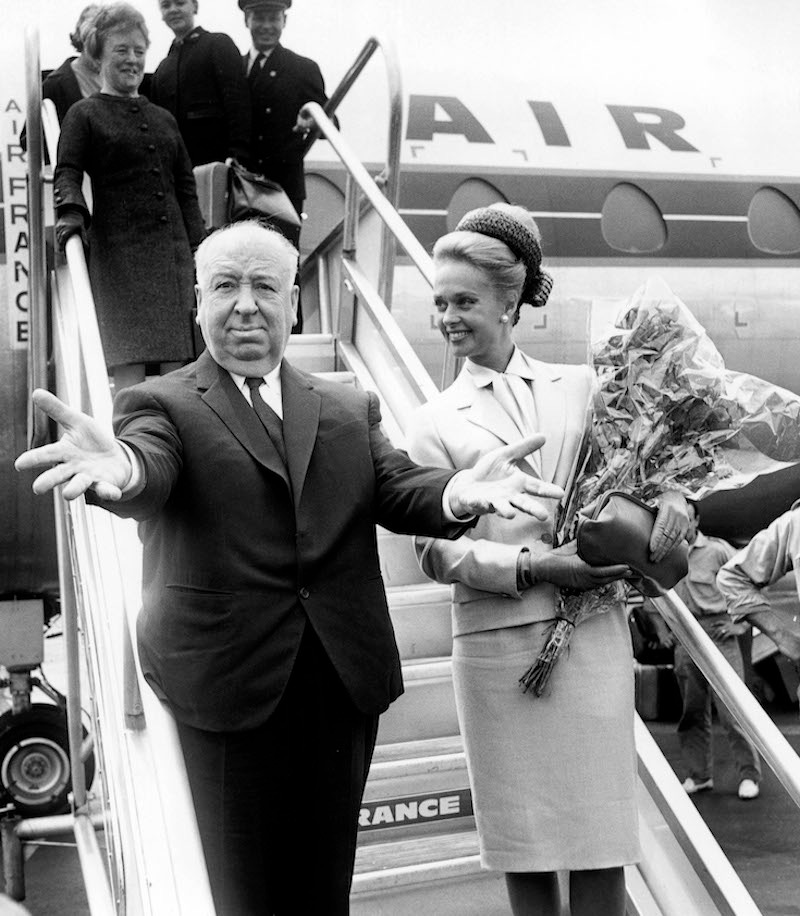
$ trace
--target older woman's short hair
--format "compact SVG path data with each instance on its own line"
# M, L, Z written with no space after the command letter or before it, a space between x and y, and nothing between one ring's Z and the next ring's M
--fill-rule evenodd
M91 3L82 10L76 23L74 31L69 36L73 48L79 53L83 51L87 35L93 26L93 22L96 15L101 8L101 4L97 3Z
M113 2L101 6L93 21L92 27L85 39L85 47L88 54L95 59L99 59L102 55L106 38L111 31L119 28L132 29L138 29L143 35L146 47L150 45L149 32L143 14L128 2Z

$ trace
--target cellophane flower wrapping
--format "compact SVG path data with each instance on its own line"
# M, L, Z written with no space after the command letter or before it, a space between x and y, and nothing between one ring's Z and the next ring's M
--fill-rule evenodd
M597 381L588 410L583 442L556 524L556 544L564 544L575 538L579 514L609 490L622 490L652 503L667 490L676 490L688 497L699 498L719 488L742 486L758 475L800 460L800 396L751 375L727 370L724 361L702 326L662 280L652 279L623 305L612 329L591 344L591 358ZM618 584L583 592L560 589L556 623L539 656L520 680L522 687L538 696L544 692L554 666L568 645L574 627L594 615L608 611L622 600L625 586Z

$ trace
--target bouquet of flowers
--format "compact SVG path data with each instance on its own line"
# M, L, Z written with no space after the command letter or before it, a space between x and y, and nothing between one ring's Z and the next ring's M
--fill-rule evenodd
M742 486L755 476L800 459L800 396L749 375L729 371L709 337L684 304L659 279L642 286L623 307L611 332L592 345L592 362L597 378L581 447L556 524L556 544L564 544L575 538L579 515L607 490L622 490L649 501L672 489L696 499L718 488ZM609 610L620 600L622 585L616 584L589 591L560 590L556 623L537 659L520 680L521 687L539 696L544 692L555 664L566 648L575 626L587 618Z

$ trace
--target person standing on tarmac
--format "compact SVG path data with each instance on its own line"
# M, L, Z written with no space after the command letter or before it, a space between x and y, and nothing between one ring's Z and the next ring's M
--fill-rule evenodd
M239 50L229 36L223 33L211 33L194 23L198 8L198 0L158 0L162 19L175 35L167 57L161 61L153 75L149 90L151 100L171 112L176 119L193 167L211 162L222 162L233 157L245 166L249 164L251 137L251 111L247 84L241 69Z
M653 610L653 619L662 645L675 646L674 669L682 699L682 712L678 728L683 763L688 774L682 786L689 795L713 789L712 718L712 698L730 747L734 765L738 775L738 797L743 800L756 799L760 793L761 767L757 751L726 706L717 700L712 688L683 645L676 641L658 612ZM699 529L698 507L688 502L689 529L685 538L689 544L689 569L686 577L675 586L675 591L740 678L744 680L744 663L738 638L748 630L750 624L734 622L728 614L725 596L717 585L717 573L735 553L735 548L720 538L706 536Z

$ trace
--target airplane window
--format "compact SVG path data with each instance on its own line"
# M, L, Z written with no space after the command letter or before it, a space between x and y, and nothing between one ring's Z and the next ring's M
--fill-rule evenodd
M666 224L658 207L649 195L633 184L622 183L615 186L607 196L602 209L601 226L603 237L608 245L617 250L636 254L656 252L666 244L667 234Z
M800 252L800 210L795 203L782 192L772 187L762 187L755 192L748 209L748 231L750 239L755 246L766 253L788 255Z
M471 178L465 181L457 188L450 201L447 211L446 221L447 231L453 231L461 217L471 210L500 202L507 203L506 197L491 184L483 180Z

